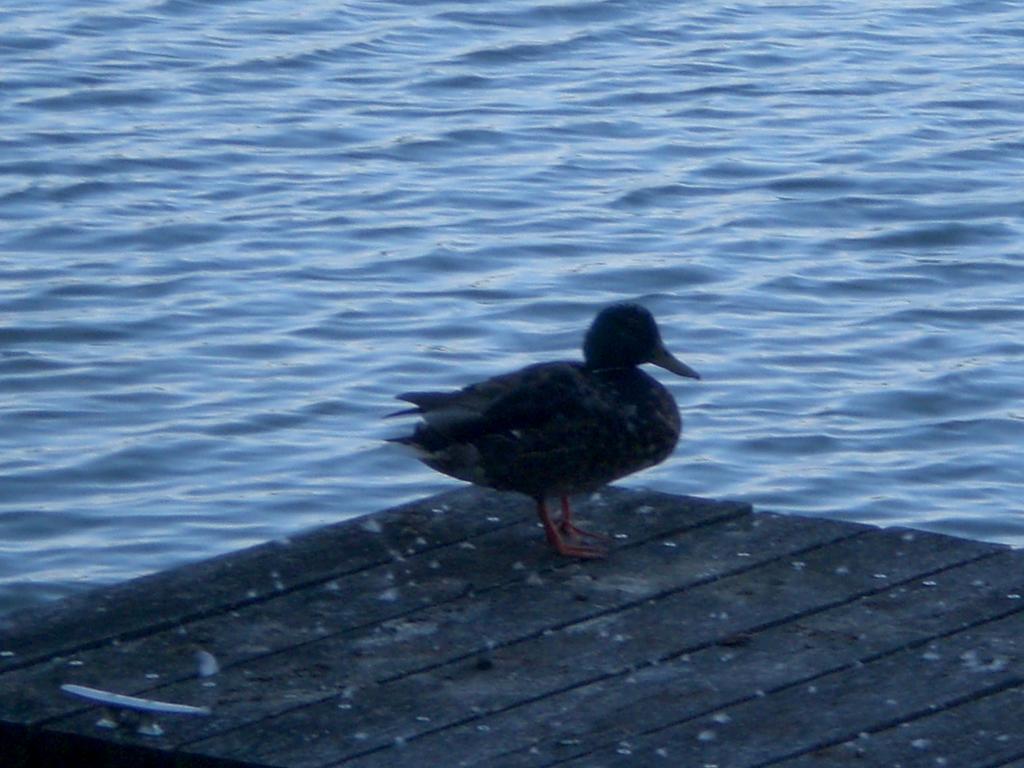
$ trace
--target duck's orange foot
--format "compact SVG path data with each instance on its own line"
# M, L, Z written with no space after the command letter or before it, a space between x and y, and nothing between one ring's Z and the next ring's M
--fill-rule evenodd
M611 541L611 537L606 535L590 531L580 528L570 521L563 520L558 523L560 533L579 539L589 539L595 542L595 547L600 545L607 546Z
M554 546L560 554L586 558L602 558L607 556L609 537L581 529L571 523L566 523L564 521L558 524L559 534L559 542ZM565 536L571 537L567 542Z
M587 544L570 544L566 542L559 542L555 547L556 552L564 557L578 557L585 560L599 560L608 556L608 550L603 547L598 547Z
M586 559L599 559L607 556L607 547L608 537L579 528L571 522L571 516L565 516L568 505L567 500L562 497L563 517L558 523L552 521L544 500L538 501L538 514L543 525L548 543L561 555Z
M578 538L589 539L596 543L592 546L602 546L606 547L611 542L611 538L605 535L585 530L575 525L572 521L572 513L568 497L563 495L560 500L561 504L562 516L558 525L561 532L568 535Z

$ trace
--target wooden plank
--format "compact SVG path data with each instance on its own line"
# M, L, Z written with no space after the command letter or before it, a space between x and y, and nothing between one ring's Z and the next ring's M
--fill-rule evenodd
M243 664L225 663L214 692L191 678L178 686L162 686L147 693L166 699L216 705L216 728L229 729L278 711L340 694L353 686L399 677L453 658L472 658L494 644L547 631L553 622L589 617L614 605L643 601L681 580L708 580L729 569L750 567L750 559L736 555L747 544L762 544L767 553L780 541L792 546L851 533L850 526L829 522L812 530L794 518L742 516L725 522L726 530L708 526L676 534L683 546L636 547L619 549L614 557L626 567L627 578L611 563L581 565L560 559L554 560L555 568L547 573L515 568L514 562L501 570L505 578L515 579L499 589L465 595L457 605L443 605L412 615L326 636L303 646L300 654L265 654ZM148 639L118 646L126 664L136 658L151 658L153 649ZM473 559L457 561L478 571L483 562L489 572L495 560L482 561L476 550L467 553ZM194 724L176 722L174 734L186 740ZM338 607L353 599L352 594L325 593ZM585 576L599 567L608 574L606 579ZM687 545L704 556L686 557ZM438 642L443 643L446 656L438 657ZM87 731L93 723L87 719L78 725ZM490 622L486 636L481 630L481 621ZM466 555L467 550L453 547L453 554ZM215 693L218 702L201 698ZM427 633L418 627L434 628Z
M519 749L488 763L495 765L540 765L609 747L682 718L713 717L719 709L762 692L867 662L881 654L890 653L916 643L1017 610L1017 601L1007 598L1006 584L1019 585L1019 577L1006 567L1020 564L1018 553L1003 553L922 578L914 576L900 584L887 581L883 591L784 623L748 633L744 642L703 649L656 668L632 674L630 686L614 680L594 690L584 689L560 702L552 701L547 712L522 712L518 721L540 723L540 728L519 736ZM515 725L491 722L492 733L507 733ZM941 605L935 597L938 583L942 591ZM644 712L641 721L632 712Z
M934 768L938 766L969 766L973 768L994 768L998 766L1019 765L1024 761L1024 732L1021 728L1021 716L1024 711L1024 687L1017 686L989 695L967 700L963 704L873 731L863 731L856 738L776 763L779 768L847 768L853 763L868 766L899 766L903 768Z
M614 744L686 714L695 717L763 689L815 676L944 631L1019 608L1004 592L980 600L982 589L973 585L989 573L1001 577L1013 573L997 560L1017 554L1004 552L985 558L992 550L984 546L964 552L958 540L915 533L910 540L890 533L877 532L826 546L795 562L782 562L711 582L686 592L686 604L678 603L670 613L687 617L671 635L674 646L661 644L664 660L636 655L615 674L504 710L489 718L468 717L462 725L439 729L422 739L406 738L401 764L432 764L446 753L472 757L465 764L524 766L545 765ZM388 752L379 752L345 765L386 765L395 757ZM809 582L819 586L822 570L831 572L833 589L803 589ZM638 623L628 618L609 630L636 635ZM929 604L941 582L944 605ZM579 637L566 637L562 644L570 654ZM943 570L967 557L972 565ZM667 604L651 608L657 622L657 610Z
M66 656L87 648L170 628L211 615L259 603L283 593L316 585L409 555L464 541L486 532L517 524L526 519L526 504L511 504L508 498L471 488L464 488L377 513L372 524L348 521L155 574L108 588L80 594L54 604L0 618L0 674L57 655ZM464 509L472 505L480 512L475 515L445 515L452 506Z
M724 708L707 717L690 718L678 724L566 762L566 766L600 765L609 767L645 765L668 758L681 764L714 764L725 768L775 765L786 758L813 752L857 738L860 733L896 726L936 710L954 709L962 703L1018 687L1024 682L1024 663L1018 638L1024 630L1024 612L1019 611L1004 618L892 654L807 681L789 684Z
M423 501L417 510L426 514L425 528L443 516L446 526L456 530L460 520L476 518L482 513L492 526L510 518L516 523L468 537L448 536L445 546L425 546L415 537L403 554L395 554L379 566L349 571L323 582L323 569L301 589L284 589L238 606L228 601L218 613L183 619L172 627L162 620L149 632L134 631L143 636L100 643L84 637L77 649L0 675L0 717L31 725L83 710L54 691L63 683L75 683L140 695L162 694L173 681L196 679L194 652L199 646L219 659L225 672L253 658L272 669L293 648L336 637L344 644L349 632L375 633L381 625L390 633L412 612L541 575L547 570L566 568L568 563L545 549L530 506L521 504L516 496L488 494L483 502L478 491L468 490ZM648 537L658 537L749 514L749 506L732 503L703 503L657 493L638 494L612 489L581 507L579 512L615 529L628 524L633 539L615 539L619 552L640 549ZM330 550L324 539L332 539L335 559L346 563L346 546L362 551L362 530L395 542L388 515L382 520L358 521L330 528L310 537L317 553ZM242 552L243 565L225 569L231 582L245 585L266 577L265 573L240 575L243 568L266 568L265 559ZM244 695L250 698L265 693L273 672L255 674ZM171 573L167 581L177 585L184 577ZM206 583L189 585L188 592L202 591ZM405 522L410 508L403 506L399 520ZM297 691L289 691L287 701L294 706ZM131 610L138 598L132 595L125 610ZM152 583L147 579L137 583L148 590ZM212 695L206 688L189 694ZM209 570L202 568L197 574L204 580ZM444 504L445 514L433 513Z
M467 711L508 706L518 700L575 683L581 676L601 674L624 663L614 652L631 646L603 636L603 626L618 613L670 602L696 584L714 582L731 573L749 571L765 559L772 560L865 532L866 528L825 521L813 527L796 518L760 515L753 519L732 520L666 539L672 546L645 547L619 554L615 562L577 564L554 571L541 582L530 578L443 611L429 610L417 617L429 630L374 631L321 646L321 665L354 645L362 651L346 667L335 694L285 710L260 723L260 744L254 750L250 728L236 726L225 711L224 733L188 745L189 751L237 759L242 756L272 764L317 765L345 754L355 755L411 740L420 731L434 730L447 717L465 718ZM669 627L659 619L648 648L639 644L646 658ZM559 644L567 632L575 638L572 664ZM208 729L197 722L183 725L196 733ZM486 674L489 664L510 674ZM293 668L283 673L289 679L302 678ZM686 614L678 614L675 622L686 625Z
M483 764L490 766L595 765L663 761L660 751L678 750L684 764L758 765L812 758L818 750L835 751L867 729L880 738L960 707L986 718L982 701L1010 695L1020 682L1016 659L988 665L989 651L1011 657L1024 607L1021 552L951 537L749 512L746 505L612 489L578 506L593 528L616 534L608 561L580 562L554 557L543 545L530 504L518 498L466 489L410 505L194 568L189 567L103 592L100 613L78 601L33 615L46 627L73 630L71 639L49 639L31 618L19 617L0 628L0 649L19 648L0 670L0 747L33 743L32 758L90 754L112 765L377 766ZM64 682L212 709L212 716L161 720L162 737L96 729L97 711L59 694ZM771 703L790 721L813 720L815 725L771 744ZM912 686L924 680L924 690L900 696L888 720L871 692ZM222 671L212 678L197 678L193 652L200 647L218 657ZM153 593L153 585L194 595L194 601ZM930 668L918 658L934 644L939 657ZM104 614L139 611L104 624ZM275 565L281 549L287 552L287 569ZM822 704L838 714L819 718ZM1012 743L1001 755L1015 760ZM146 604L147 595L168 615Z

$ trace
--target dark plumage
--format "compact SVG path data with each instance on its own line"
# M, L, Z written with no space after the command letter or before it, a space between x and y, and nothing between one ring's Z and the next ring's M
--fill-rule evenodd
M675 448L682 426L676 403L667 389L636 366L649 362L682 376L699 378L697 372L671 355L664 347L655 320L647 310L635 304L615 304L599 312L584 338L584 362L559 361L535 364L508 374L497 376L453 392L410 392L398 396L416 407L393 414L422 416L412 435L392 440L414 448L422 462L440 472L482 486L525 494L535 499L548 541L560 554L581 557L602 557L601 537L573 525L567 495L591 491L619 478L663 461ZM547 509L547 498L561 497L562 517L553 522Z

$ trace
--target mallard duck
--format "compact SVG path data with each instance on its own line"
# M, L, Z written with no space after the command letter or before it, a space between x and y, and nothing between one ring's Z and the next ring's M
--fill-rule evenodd
M598 313L585 336L583 346L584 362L559 361L540 363L470 385L455 392L407 392L397 397L416 406L390 415L416 415L422 418L411 435L391 440L412 448L423 463L439 472L477 485L525 494L535 500L548 543L561 555L583 558L603 557L608 538L582 529L573 524L568 496L593 491L619 478L659 463L672 453L682 429L677 405L666 388L637 367L649 362L678 375L698 379L700 374L667 351L652 313L639 305L626 303L609 306ZM553 521L547 505L554 496L561 499L561 518Z

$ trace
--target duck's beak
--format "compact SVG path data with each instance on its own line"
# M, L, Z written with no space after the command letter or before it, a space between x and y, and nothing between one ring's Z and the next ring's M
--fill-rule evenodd
M663 346L659 346L648 362L663 368L671 372L681 376L697 379L701 378L698 372L678 359L673 355Z

